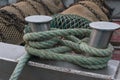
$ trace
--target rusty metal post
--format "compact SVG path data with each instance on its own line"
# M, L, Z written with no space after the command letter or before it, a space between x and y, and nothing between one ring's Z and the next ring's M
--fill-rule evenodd
M28 24L31 28L31 29L33 32L46 31L50 29L50 22L52 19L52 17L43 15L32 15L34 16L29 16L24 19L28 22Z
M94 22L90 23L90 27L94 29L93 30L91 34L89 44L90 46L103 49L107 47L110 41L113 31L119 28L120 28L120 25L119 25L115 23L109 22L105 22L101 21L103 22Z

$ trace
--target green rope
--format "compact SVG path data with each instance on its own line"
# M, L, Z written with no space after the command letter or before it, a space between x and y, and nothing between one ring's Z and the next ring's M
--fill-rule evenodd
M31 56L32 55L26 54L21 58L21 59L17 65L9 80L18 80L19 76L22 72L23 69L25 65L29 60Z
M61 61L66 61L80 66L84 68L91 69L101 69L107 66L107 64L110 59L112 54L113 48L110 44L107 49L99 49L92 47L87 44L88 38L90 36L91 30L89 29L85 29L79 28L75 29L52 29L49 31L41 32L37 32L31 33L31 31L29 27L28 26L25 30L25 34L26 33L23 37L26 43L26 48L27 54L21 59L17 65L16 69L14 71L9 80L18 80L19 75L20 75L23 68L30 58L32 56L37 56L44 59L47 59ZM61 28L70 28L65 26ZM58 26L59 23L58 23L56 27L57 28L58 28L59 24ZM75 28L75 25L74 27L71 28ZM61 16L60 14L59 16ZM54 20L53 22L55 22ZM58 22L57 20L56 22Z
M59 37L63 37L65 38L65 36L75 36L79 35L84 36L90 36L87 34L90 34L91 30L85 29L63 29L61 30L54 30L43 32L33 33L29 33L24 35L24 39L27 43L26 51L30 54L35 56L39 56L41 58L48 59L52 59L65 61L72 62L86 68L93 69L97 69L102 68L106 66L105 64L107 63L111 56L113 48L111 47L113 46L110 46L106 49L98 49L88 46L87 43L83 42L80 42L80 39L78 42L74 42L70 40L64 39L63 41L61 38L56 38ZM67 54L65 54L66 52L67 51L68 54L68 50L69 51L73 51L79 53L75 55ZM52 42L52 46L56 46L54 47L48 46L50 42L51 45L51 41ZM87 56L87 57L83 55L90 55L89 56L89 57ZM59 42L59 46L58 48L58 44ZM60 52L58 51L62 51L62 53ZM55 40L55 43L53 43L54 42ZM35 44L37 43L38 45ZM57 46L57 51L56 49ZM31 43L32 41L32 45ZM42 46L43 44L43 48ZM78 43L79 42L81 43ZM98 67L95 67L96 66Z

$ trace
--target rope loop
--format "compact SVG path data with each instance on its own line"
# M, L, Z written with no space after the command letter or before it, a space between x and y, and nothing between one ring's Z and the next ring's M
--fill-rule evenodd
M53 19L50 24L52 28L55 28L49 31L39 32L32 32L29 26L26 26L25 31L24 29L25 34L23 37L26 43L26 48L27 54L24 55L17 65L9 80L18 80L19 76L25 65L28 62L32 55L35 56L37 56L41 58L46 59L62 61L66 61L80 66L84 68L91 69L101 69L107 66L107 64L110 59L112 54L113 48L109 43L109 46L105 49L99 49L92 47L88 45L89 37L91 33L91 29L89 29L89 23L92 22L82 17L75 15L64 15L61 14L53 16ZM83 28L87 28L88 29L83 29ZM58 29L55 29L56 28Z
M84 40L85 38L90 36L91 30L89 29L84 29L78 28L76 29L55 29L48 31L42 32L26 33L23 38L27 43L26 51L31 55L38 56L41 58L48 59L56 60L67 61L78 65L85 68L92 69L100 69L106 67L107 65L108 60L112 57L111 56L113 48L110 44L107 49L100 49L94 48L88 45L87 43L88 42Z

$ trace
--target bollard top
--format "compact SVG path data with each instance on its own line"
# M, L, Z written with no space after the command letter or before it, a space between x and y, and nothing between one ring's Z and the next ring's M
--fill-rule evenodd
M93 22L89 24L91 28L99 30L112 31L113 31L120 28L120 25L115 23L102 21L100 22Z
M52 20L52 17L43 15L32 15L34 16L29 16L25 18L25 21L33 23L44 23L48 22Z

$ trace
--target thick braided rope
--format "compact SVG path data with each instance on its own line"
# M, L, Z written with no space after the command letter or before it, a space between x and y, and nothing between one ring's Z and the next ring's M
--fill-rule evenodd
M99 69L105 67L106 67L106 65L111 56L113 48L110 46L106 49L97 49L89 46L85 43L84 42L76 43L72 41L68 40L61 40L61 38L55 38L57 37L61 37L72 36L70 35L75 36L79 35L82 36L89 36L91 30L85 29L68 29L64 30L65 29L61 30L55 30L43 32L33 33L29 33L24 36L24 40L28 42L28 47L26 47L27 52L32 55L37 56L41 57L39 58L50 59L59 60L71 62L75 64L79 65L85 68L92 69ZM69 54L65 54L66 52L69 53L68 51L73 51L79 53L75 55ZM51 45L55 46L55 44L58 44L58 42L60 46L56 48L56 47L51 48ZM87 57L85 56L86 54L87 56ZM36 44L37 42L37 46ZM64 55L63 53L64 51ZM50 42L50 45L49 44ZM83 53L80 53L81 52Z
M87 38L83 38L85 37L89 37L91 30L87 29L69 29L65 30L63 29L70 28L78 28L80 27L85 28L89 28L88 24L91 22L89 20L87 24L86 22L84 24L88 26L86 27L85 27L79 23L80 26L73 25L74 23L66 27L61 27L62 30L54 30L54 29L50 31L34 33L30 33L31 31L29 27L28 26L25 30L26 35L25 33L24 39L27 43L26 51L29 53L24 56L23 57L18 64L16 68L11 76L9 80L18 80L18 78L22 71L24 66L28 61L30 59L30 55L39 56L40 58L49 59L65 61L73 63L85 68L92 69L100 69L106 67L107 65L108 60L112 57L111 56L113 48L110 44L107 49L98 49L88 46L86 42ZM56 22L59 22L54 19L56 24L58 26L54 26L55 28L59 28L60 24L58 23L56 23ZM77 19L77 17L73 18L71 18L71 20L76 18ZM70 27L68 27L72 25L74 26ZM71 16L75 16L73 15L68 15ZM59 18L60 14L59 16L56 16ZM87 21L85 20L82 22ZM74 50L74 53L70 53L73 52ZM55 15L54 17L56 17ZM78 17L80 18L82 17ZM80 19L78 20L79 21ZM76 53L78 54L75 54Z
M27 54L24 56L23 57L18 64L10 79L8 80L18 80L18 78L24 66L28 61L28 60L30 57L30 55L38 56L38 57L46 59L51 59L60 61L65 61L73 63L85 68L92 69L99 69L103 68L107 66L107 62L110 60L113 48L110 44L107 49L99 49L88 46L87 43L84 42L76 37L74 36L84 36L88 37L90 35L91 31L92 30L86 29L64 29L60 30L54 30L42 32L32 33L28 33L24 35L24 39L27 43L26 50L28 54ZM66 35L68 38L66 38L65 39ZM74 50L74 53L70 53L73 52ZM59 43L59 47L58 45ZM63 38L64 36L64 39Z
M18 80L19 77L22 72L23 69L25 65L29 60L31 56L32 55L26 54L21 58L21 59L17 65L14 71L9 79L10 80Z

